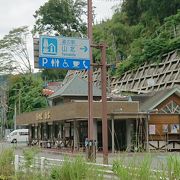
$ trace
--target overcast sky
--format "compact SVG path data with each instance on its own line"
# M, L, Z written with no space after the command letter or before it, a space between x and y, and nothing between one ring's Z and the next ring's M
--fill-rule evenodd
M32 28L34 23L34 19L33 15L36 10L38 10L41 5L42 5L49 0L0 0L0 38L1 38L14 28L15 28L26 25ZM100 20L110 18L113 12L112 7L117 4L118 0L93 0L93 4L96 8L95 10L96 18L95 22ZM32 43L30 40L29 45L30 51L31 57L32 55Z
M33 15L35 11L36 10L48 0L0 0L0 38L2 38L2 36L6 34L12 29L20 26L27 25L32 27L34 23L34 20ZM117 5L117 0L93 0L93 6L97 7L95 8L96 20L99 20L97 21L111 17L113 10L111 9L113 5Z

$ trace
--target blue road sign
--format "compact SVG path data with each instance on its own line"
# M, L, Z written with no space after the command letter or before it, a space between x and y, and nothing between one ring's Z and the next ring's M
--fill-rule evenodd
M79 70L86 69L90 69L90 56L89 52L90 48L89 41L90 40L82 38L64 37L58 37L40 36L39 60L39 68L43 68L47 69L52 68L73 69Z
M48 57L50 58L44 57L39 57L39 68L50 69L56 68L76 70L82 70L84 69L89 70L90 68L90 61L88 60L78 60L70 59L58 58L54 58Z
M52 38L43 38L41 39L42 41L41 45L42 55L44 54L45 55L55 56L58 55L58 50L57 52L58 46L58 39L54 37L50 37Z

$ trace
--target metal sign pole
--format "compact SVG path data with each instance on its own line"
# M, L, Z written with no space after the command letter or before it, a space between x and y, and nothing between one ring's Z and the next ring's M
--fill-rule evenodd
M90 70L88 72L88 140L89 142L87 151L88 155L88 159L91 161L95 161L96 157L95 156L95 145L94 136L94 132L93 123L94 125L93 118L93 78L92 80L93 74L93 67L91 66ZM90 44L90 64L94 63L93 62L92 57L92 46L91 48L92 42L92 24L93 20L92 9L92 0L88 0L88 36Z
M104 42L101 47L101 77L102 93L102 133L103 149L103 162L104 164L108 164L108 130L107 113L107 97L106 93L107 81L106 74L107 76L106 63L106 45Z
M92 109L93 97L92 80L93 71L92 66L88 72L88 98L89 106L88 123L88 139L91 140L93 139L93 125L92 121L93 123ZM88 0L88 36L90 44L90 63L92 63L92 46L91 48L92 40L92 0Z

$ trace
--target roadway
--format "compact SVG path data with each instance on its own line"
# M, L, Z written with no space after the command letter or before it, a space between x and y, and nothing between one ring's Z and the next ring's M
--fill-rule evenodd
M166 163L167 157L173 154L174 156L174 154L179 156L180 154L180 152L159 152L145 153L147 152L139 153L133 153L119 152L121 153L111 154L110 152L109 157L109 164L113 164L113 160L119 159L124 160L125 163L133 162L134 160L141 161L142 161L143 158L149 155L151 156L152 160L152 168L155 169L159 169L159 166L163 163L167 164ZM76 153L66 152L66 153L59 150L54 149L41 148L39 152L38 152L36 156L38 157L42 157L56 159L64 159L65 156L72 157L79 155ZM4 150L8 148L13 148L16 155L23 155L23 150L27 148L29 148L26 144L22 143L13 144L5 142L0 142L0 153ZM103 158L102 153L97 153L96 158L96 162L102 164L103 162ZM79 153L83 156L86 157L86 154L84 153Z

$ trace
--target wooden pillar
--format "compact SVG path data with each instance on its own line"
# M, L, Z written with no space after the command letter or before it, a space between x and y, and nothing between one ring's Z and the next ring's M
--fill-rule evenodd
M31 145L32 141L32 125L30 123L29 128L29 140L28 144Z
M150 117L148 116L150 116L148 113L147 118L145 122L146 122L146 151L149 152L149 122L148 124Z
M43 123L43 140L47 140L48 136L47 138L47 123Z
M98 145L97 139L98 141L97 134L97 119L94 118L93 124L94 132L94 137L93 137L96 143L96 150Z
M54 122L52 122L52 139L54 140L56 136L55 133L55 127L56 123Z
M125 123L126 121L126 141L127 147L126 148L128 152L130 152L132 148L132 137L133 127L133 123L131 119L126 119Z
M34 129L34 138L37 139L38 137L38 124L35 124Z
M41 140L41 124L38 124L38 140Z
M78 135L77 122L75 119L73 123L74 123L74 129L73 136L73 140L74 150L73 148L74 152L78 147L78 144L79 140L78 139Z
M114 138L114 118L113 116L111 120L112 134L112 153L116 152L115 151L115 147Z
M54 135L53 134L53 123L51 122L49 123L48 124L50 133L49 131L49 139L52 140Z

